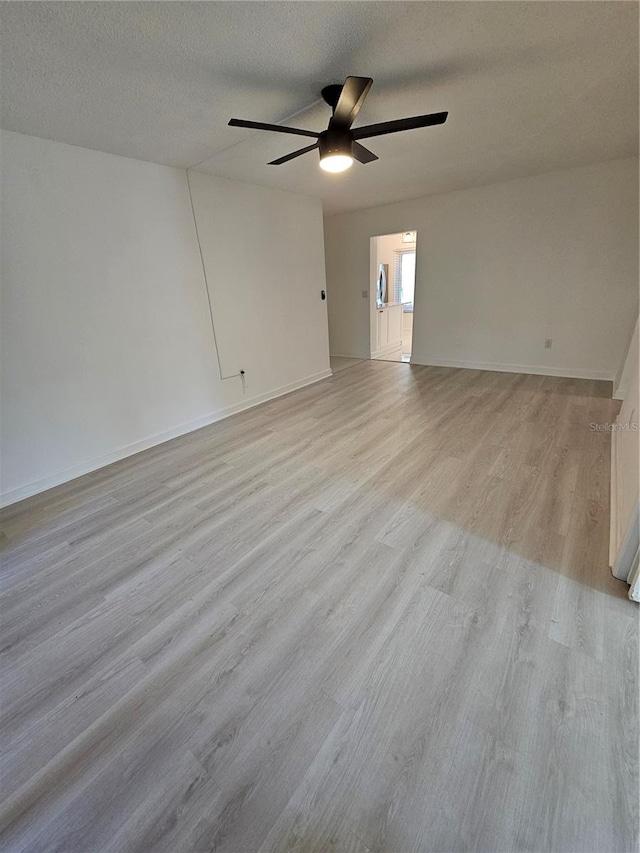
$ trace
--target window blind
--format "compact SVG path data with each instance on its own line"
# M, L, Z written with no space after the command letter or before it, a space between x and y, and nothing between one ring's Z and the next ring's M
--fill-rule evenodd
M415 248L396 250L394 253L394 266L393 270L394 292L394 301L405 305L408 310L413 310L414 293L415 283Z

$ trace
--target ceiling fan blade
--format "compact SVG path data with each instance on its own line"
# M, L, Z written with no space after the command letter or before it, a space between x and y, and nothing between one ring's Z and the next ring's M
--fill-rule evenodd
M352 144L352 152L354 159L363 164L369 163L379 159L375 154L363 146L359 143L354 141Z
M300 156L317 148L319 144L315 143L315 144L309 146L295 151L289 154L270 162L268 165L280 165Z
M305 136L315 138L319 138L319 133L301 129L259 122L250 121L232 118L228 123L229 126L241 127L265 130L283 133Z
M447 120L448 112L441 112L428 115L418 116L396 120L355 128L352 130L353 138L357 140L387 134L436 125L442 124Z
M346 78L344 85L337 103L330 123L332 127L350 128L358 114L373 82L372 78L351 76Z

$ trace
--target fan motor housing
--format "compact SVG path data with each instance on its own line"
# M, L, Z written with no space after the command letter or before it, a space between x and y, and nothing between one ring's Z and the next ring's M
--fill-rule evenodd
M353 137L350 131L334 129L330 127L320 134L318 141L320 159L333 155L340 155L353 156Z

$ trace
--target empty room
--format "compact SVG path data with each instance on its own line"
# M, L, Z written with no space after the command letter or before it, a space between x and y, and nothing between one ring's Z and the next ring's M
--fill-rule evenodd
M639 479L638 3L634 2L243 2L9 2L0 3L1 327L0 596L0 849L14 853L468 853L633 853L639 845L638 603Z

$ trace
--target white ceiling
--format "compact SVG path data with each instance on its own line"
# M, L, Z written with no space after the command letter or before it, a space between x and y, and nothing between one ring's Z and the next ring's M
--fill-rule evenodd
M323 197L327 212L353 209L614 158L632 156L638 153L638 3L628 2L284 2L1 2L2 32L1 124L3 128L180 168L198 164L198 171ZM318 100L321 87L351 74L374 77L374 84L356 125L445 110L450 112L446 125L373 139L367 144L381 159L335 176L320 171L316 152L276 168L265 163L309 142L303 138L227 127L231 116L324 130L331 110Z

